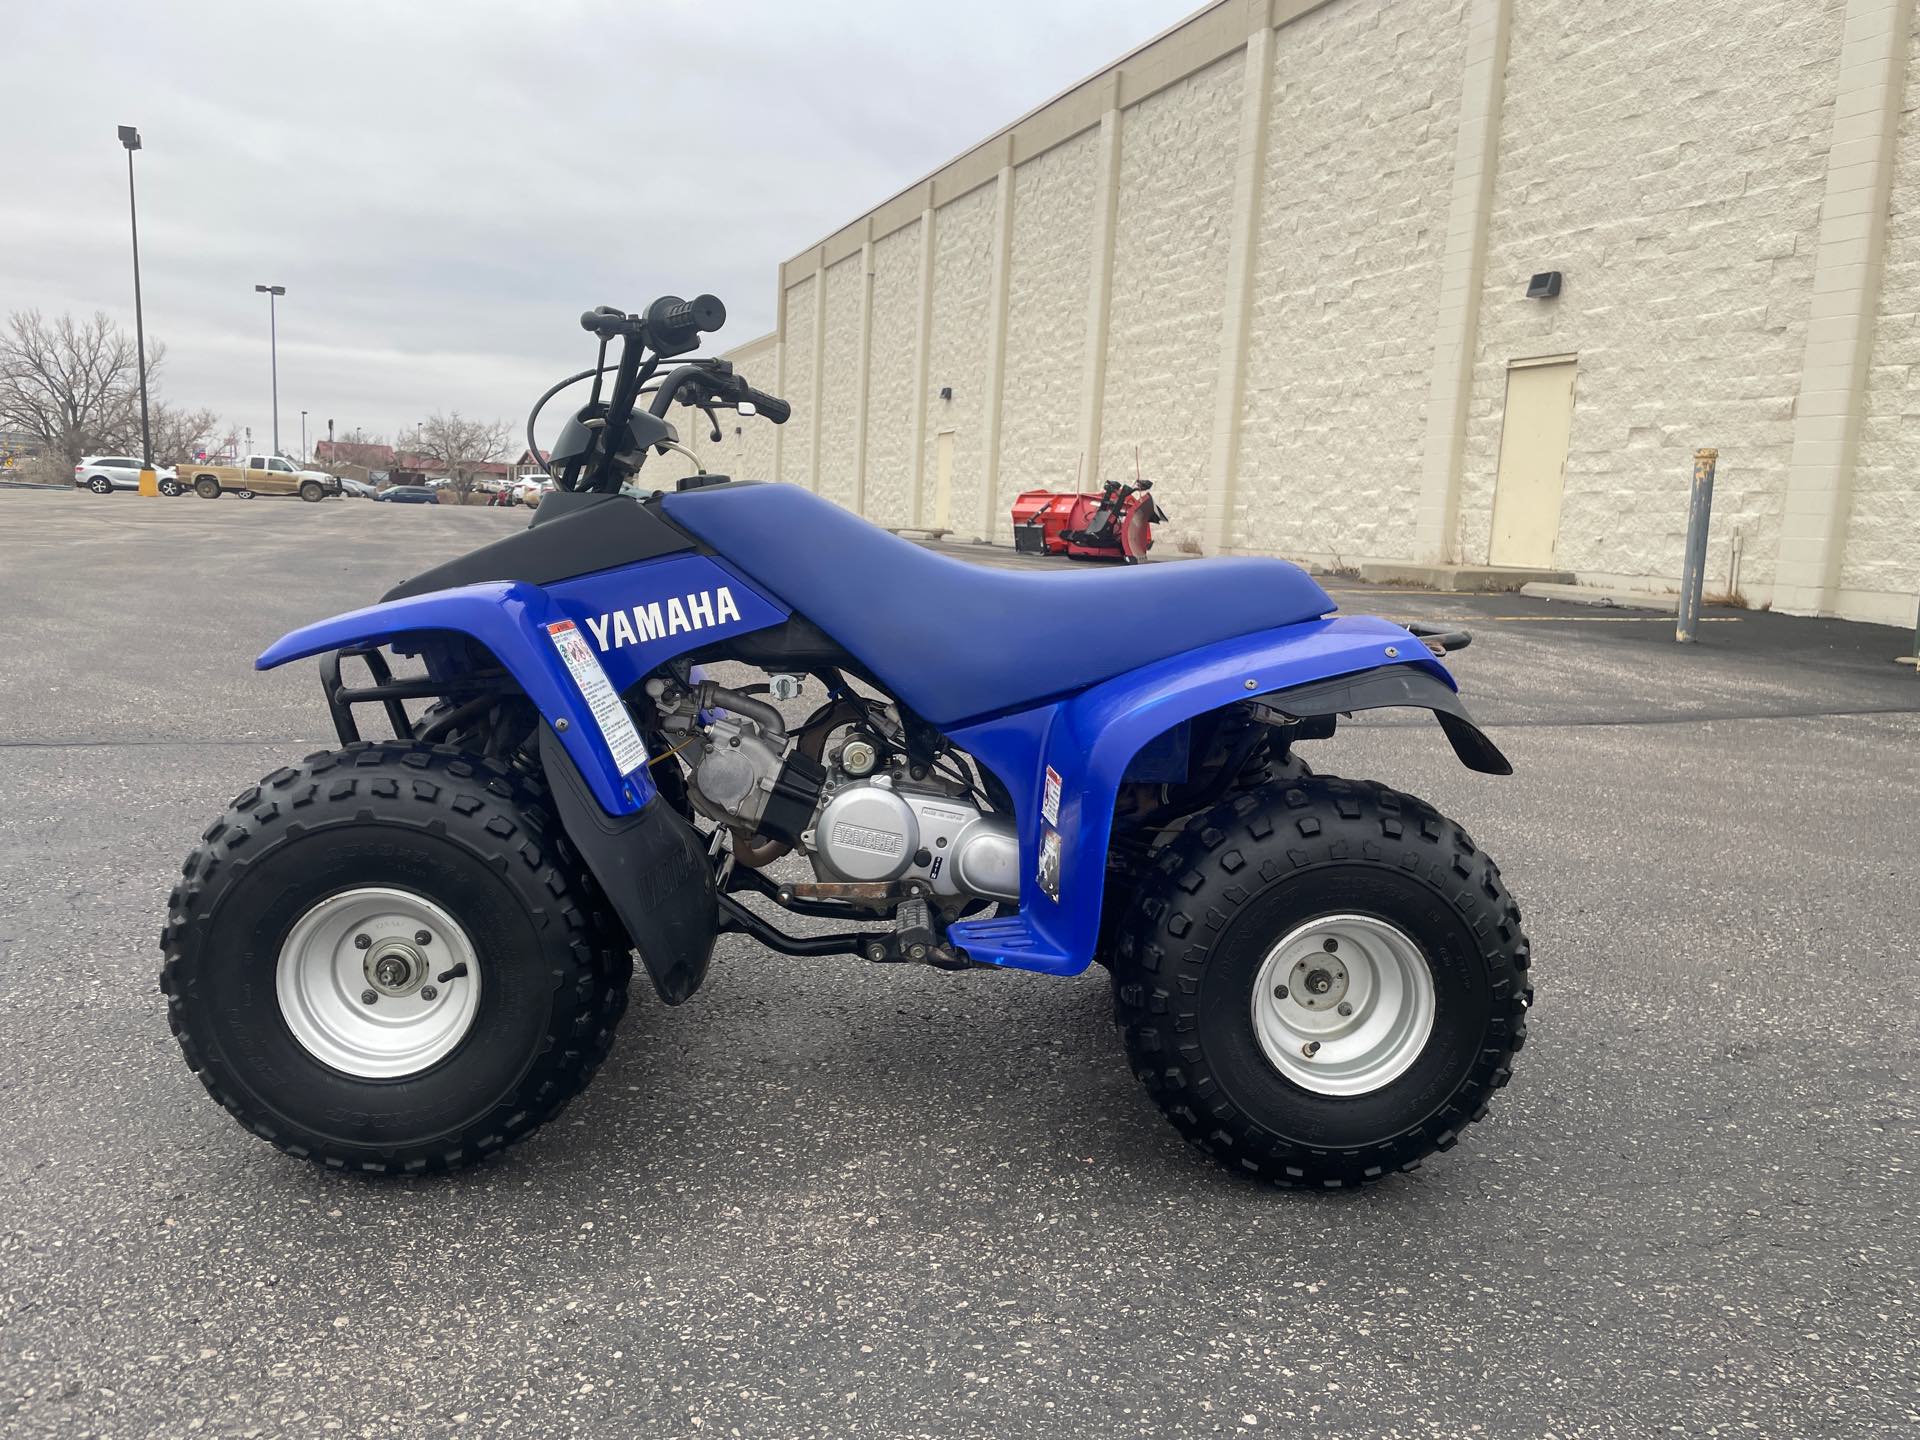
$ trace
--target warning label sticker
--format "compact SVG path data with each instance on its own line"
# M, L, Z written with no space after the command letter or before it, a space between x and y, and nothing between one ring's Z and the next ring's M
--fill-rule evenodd
M1050 765L1045 771L1042 810L1043 819L1050 825L1058 825L1062 791L1062 778Z
M1036 878L1042 890L1057 903L1060 898L1062 841L1060 832L1048 826L1044 827L1039 850Z
M583 696L620 773L625 776L647 763L646 748L626 708L613 688L587 639L571 621L561 621L547 627L561 657Z

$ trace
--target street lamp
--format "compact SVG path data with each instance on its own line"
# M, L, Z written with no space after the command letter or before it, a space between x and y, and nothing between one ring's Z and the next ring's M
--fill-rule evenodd
M118 127L118 137L128 153L130 220L131 225L136 313L137 360L141 405L142 439L142 466L139 477L139 490L142 495L157 496L159 492L151 450L148 390L144 346L143 309L139 266L133 153L143 147L137 127L123 125Z
M255 291L269 295L270 317L270 362L272 374L273 426L273 453L277 456L280 452L278 428L277 391L277 320L275 310L275 300L286 293L285 286L256 284Z
M306 419L309 411L302 409L301 413L301 461L304 465L307 461L307 434Z

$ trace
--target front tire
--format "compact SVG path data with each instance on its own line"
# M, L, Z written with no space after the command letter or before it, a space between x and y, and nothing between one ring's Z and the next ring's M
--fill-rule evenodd
M180 496L183 492L183 488L176 479L163 479L158 482L159 490L162 495L171 498Z
M257 497L255 492L249 488L238 488L234 493L240 498L244 500L251 500Z
M1422 801L1371 783L1308 776L1244 793L1198 820L1157 852L1121 938L1115 973L1117 1011L1134 1071L1183 1136L1233 1169L1282 1186L1332 1189L1372 1182L1452 1146L1510 1077L1512 1057L1524 1043L1530 955L1518 912L1494 865L1455 824Z
M515 1143L558 1114L587 1083L607 1052L626 1002L632 955L592 897L591 882L533 783L503 767L444 746L358 744L279 770L238 797L190 856L170 900L161 979L174 1032L202 1083L244 1126L287 1153L335 1168L379 1174L453 1170Z
M299 496L302 501L309 503L318 503L324 498L325 492L321 484L313 481L302 482L299 491Z

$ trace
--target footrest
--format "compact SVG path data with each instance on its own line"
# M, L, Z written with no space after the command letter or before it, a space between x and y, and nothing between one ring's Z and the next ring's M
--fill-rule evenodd
M1055 974L1075 974L1085 967L1085 961L1071 955L1036 933L1024 916L1014 916L963 921L952 924L948 932L949 942L964 951L974 962Z
M930 908L925 900L916 898L901 902L896 912L894 943L900 957L910 961L926 961L932 956L939 942Z

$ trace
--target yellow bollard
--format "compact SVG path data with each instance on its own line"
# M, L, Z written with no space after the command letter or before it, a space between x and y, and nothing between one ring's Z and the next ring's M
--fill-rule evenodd
M151 468L144 468L139 472L138 493L143 496L159 496L160 492L157 479L157 472Z

